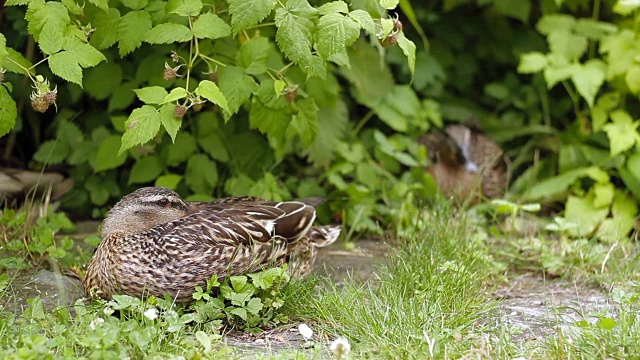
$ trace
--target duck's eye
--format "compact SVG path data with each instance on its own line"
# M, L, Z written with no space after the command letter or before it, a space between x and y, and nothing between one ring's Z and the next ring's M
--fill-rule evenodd
M165 198L163 198L159 200L158 199L157 204L163 207L167 207L169 204L169 200Z

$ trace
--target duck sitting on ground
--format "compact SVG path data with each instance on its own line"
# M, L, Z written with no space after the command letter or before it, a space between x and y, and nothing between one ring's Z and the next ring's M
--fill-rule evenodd
M507 186L507 160L501 147L475 127L457 124L447 126L444 133L429 133L419 139L427 148L432 165L426 170L431 174L445 196L452 197L459 202L469 201L473 203L477 202L480 194L489 199L503 196Z
M309 271L315 257L316 248L330 245L339 237L340 226L312 226L316 216L315 207L319 203L315 198L297 201L276 202L250 197L226 198L207 203L187 203L175 192L162 187L149 187L139 189L121 199L109 212L102 226L102 240L89 263L83 282L85 291L88 296L94 293L107 300L115 294L124 294L139 297L152 295L158 297L168 294L178 302L190 302L196 286L206 286L206 281L216 274L220 280L229 276L251 273L287 263L292 276L302 276Z

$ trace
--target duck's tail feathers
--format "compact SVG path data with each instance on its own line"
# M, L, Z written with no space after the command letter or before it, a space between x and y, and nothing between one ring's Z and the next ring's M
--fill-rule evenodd
M325 247L330 245L336 241L339 237L341 232L341 225L324 225L322 226L312 226L307 234L312 244L316 247Z

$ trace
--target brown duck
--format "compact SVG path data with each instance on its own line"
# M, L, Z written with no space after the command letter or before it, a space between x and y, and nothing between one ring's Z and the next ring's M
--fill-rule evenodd
M271 266L278 266L288 262L291 276L302 276L309 271L315 258L316 248L331 245L340 234L340 226L312 226L316 215L314 206L318 204L317 199L281 202L274 202L251 197L226 198L207 203L187 203L175 192L162 187L148 187L139 189L121 199L109 212L103 223L101 241L88 266L83 282L86 294L90 295L96 290L99 297L110 299L113 294L125 294L138 297L153 295L159 297L167 294L180 302L190 302L196 286L205 286L208 279L215 275L220 279L230 276L255 272Z
M459 202L471 201L473 203L477 202L480 195L489 198L502 197L507 187L507 160L500 146L487 136L474 127L457 124L447 126L444 133L431 133L425 135L418 140L426 145L432 165L426 170L431 174L445 196L452 197Z

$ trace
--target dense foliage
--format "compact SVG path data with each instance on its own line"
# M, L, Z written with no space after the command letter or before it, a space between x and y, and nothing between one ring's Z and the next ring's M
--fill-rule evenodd
M321 215L344 220L355 231L381 231L377 222L411 218L417 203L434 195L436 186L423 169L428 164L424 148L413 141L419 135L446 122L478 118L485 130L503 145L512 159L511 197L566 206L562 221L572 223L571 236L596 235L604 240L616 240L627 235L634 225L640 188L637 95L640 91L637 32L638 4L632 1L594 0L446 0L423 3L400 1L399 22L391 11L399 2L388 0L360 0L352 2L248 0L92 1L82 4L72 1L12 0L5 7L0 60L7 72L0 94L0 133L11 132L1 140L6 148L3 159L63 169L79 183L65 199L65 208L101 216L108 203L134 187L153 183L170 187L195 200L216 196L249 194L279 199L301 196L324 196L333 200Z

